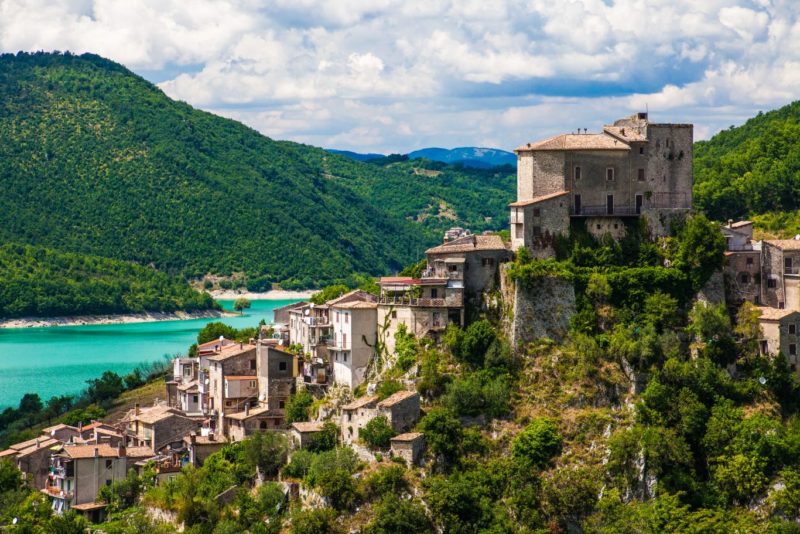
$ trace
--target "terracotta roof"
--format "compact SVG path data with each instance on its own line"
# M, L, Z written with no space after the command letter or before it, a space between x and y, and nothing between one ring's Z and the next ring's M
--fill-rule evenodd
M291 427L299 432L303 433L314 432L318 432L322 430L324 423L317 421L315 422L296 422L292 423Z
M568 194L570 191L561 191L549 194L536 197L529 199L523 200L519 200L509 204L510 207L522 207L557 198Z
M776 247L782 250L800 250L800 240L792 239L784 239L780 240L764 240L764 242Z
M413 441L424 435L419 432L410 432L395 436L395 437L391 438L391 441L395 441L404 442Z
M505 250L507 248L501 237L497 235L470 235L452 241L426 250L426 254L458 253L485 250Z
M755 224L751 221L747 220L745 220L741 221L735 222L729 225L729 228L735 228L752 225Z
M143 446L138 446L134 447L126 447L126 456L132 458L148 458L154 456L153 450L149 447Z
M42 434L50 434L52 431L64 429L71 429L77 431L79 428L68 425L61 423L63 424L58 424L48 427L42 429Z
M89 511L106 508L108 503L102 502L91 502L87 503L75 505L71 505L72 509L84 512Z
M229 414L225 414L225 418L228 418L236 420L244 420L252 418L258 416L267 414L270 410L266 407L258 407L256 408L251 408L247 414L243 411Z
M599 134L562 134L540 141L523 145L514 150L515 152L538 151L556 151L579 150L617 150L626 151L630 150L630 146L624 142L616 139L610 135L603 133Z
M223 347L219 352L207 357L208 360L218 362L226 360L233 357L239 356L251 350L255 350L255 346L248 343L236 343L236 344Z
M373 309L377 308L377 302L355 301L339 304L335 305L336 308L345 309Z
M0 451L0 458L15 455L19 453L19 451L14 449L5 449L7 450Z
M178 390L184 392L199 391L199 385L197 380L193 380L189 382L178 386Z
M768 307L758 307L758 309L761 313L759 319L763 320L774 321L778 321L792 314L796 313L800 313L795 310L787 309L783 309Z
M365 396L355 400L350 403L341 407L346 410L352 410L364 407L370 404L377 402L379 398L377 395L373 395L369 396Z
M381 277L378 283L385 284L400 284L417 285L421 283L421 280L409 277Z
M397 404L402 401L415 396L418 396L418 393L414 391L403 390L395 393L378 403L378 407L382 408L385 407L389 407Z
M98 457L109 458L119 458L119 448L103 444L97 445L79 445L63 446L63 453L74 459L93 458L97 449L98 453Z
M171 408L165 405L160 405L141 409L138 415L135 414L135 409L130 412L130 421L134 421L137 420L147 424L152 424L173 416L182 417L177 409Z
M215 435L215 437L212 441L208 436L197 435L195 438L195 443L199 445L219 445L221 446L227 444L227 440L223 436ZM186 443L191 443L191 437L187 435L182 439Z
M375 300L375 297L366 291L355 289L335 299L330 300L326 303L328 306L343 307L343 304L357 302L371 302Z
M227 380L236 380L234 381L243 380L257 380L257 376L253 375L226 375L224 378Z

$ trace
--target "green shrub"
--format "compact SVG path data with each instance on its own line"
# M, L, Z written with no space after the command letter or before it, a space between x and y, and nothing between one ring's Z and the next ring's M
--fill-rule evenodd
M521 462L541 469L547 466L553 457L561 453L561 438L554 420L546 418L537 418L532 421L522 432L515 437L512 443L512 454L514 458Z
M359 432L359 437L372 448L388 448L391 438L396 435L391 425L385 416L377 416L369 421Z
M310 392L305 389L301 389L295 394L290 397L286 403L285 410L287 423L307 421L310 417L309 410L313 403L314 399Z

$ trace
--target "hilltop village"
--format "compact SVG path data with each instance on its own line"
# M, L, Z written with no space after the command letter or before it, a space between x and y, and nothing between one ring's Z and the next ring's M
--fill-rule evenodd
M394 376L400 388L383 397L377 393L386 372L398 363L398 343L409 337L437 345L451 325L464 329L483 316L499 316L513 348L543 337L559 340L576 309L573 289L528 289L516 286L506 269L521 253L541 261L556 258L558 245L576 223L597 239L621 240L634 225L646 227L651 241L669 235L671 226L691 216L693 127L689 124L652 124L643 112L604 126L599 133L573 132L517 147L517 200L510 204L510 238L455 228L446 233L441 244L426 251L425 266L412 276L389 276L378 279L378 293L356 289L321 304L299 302L275 310L274 324L261 327L258 337L239 342L222 337L199 345L195 356L175 358L162 402L149 406L137 406L117 422L96 421L77 427L60 424L44 429L40 436L0 452L0 457L14 460L29 485L47 494L56 513L74 510L97 522L103 519L108 503L97 498L100 489L126 477L129 471L154 467L158 482L173 479L185 465L202 466L209 455L260 432L277 432L288 436L292 451L301 450L335 427L335 442L350 446L362 461L372 464L385 455L412 467L430 461L426 435L418 426L425 409L425 399L416 388L417 365ZM800 314L800 239L754 241L751 221L730 221L721 228L726 244L724 269L715 273L702 292L707 301L737 306L746 301L756 306L761 332L758 350L764 355L784 354L796 373ZM304 390L320 408L308 421L290 421L286 410L292 398ZM392 436L384 447L365 444L363 431L376 418L385 418ZM286 494L298 499L297 488L287 481Z

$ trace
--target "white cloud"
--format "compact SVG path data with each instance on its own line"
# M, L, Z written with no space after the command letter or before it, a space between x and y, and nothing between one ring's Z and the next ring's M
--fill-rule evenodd
M0 0L0 51L66 50L98 53L164 81L159 85L171 96L245 122L271 136L342 148L403 151L428 145L498 144L505 149L543 135L581 127L591 128L646 106L664 118L695 122L697 135L706 136L759 110L781 105L795 97L800 77L800 18L792 0L703 0L566 0L555 5L551 0L343 0L329 3L311 0L194 0L190 3L171 0Z

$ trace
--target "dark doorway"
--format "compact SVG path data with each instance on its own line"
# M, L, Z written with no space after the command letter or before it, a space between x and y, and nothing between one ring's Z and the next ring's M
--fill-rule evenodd
M635 211L636 215L641 214L641 210L643 203L643 195L639 194L638 193L635 197Z
M609 215L613 215L614 211L614 202L613 195L607 195L607 214Z
M580 216L581 212L581 195L577 193L574 197L575 209L575 214Z

